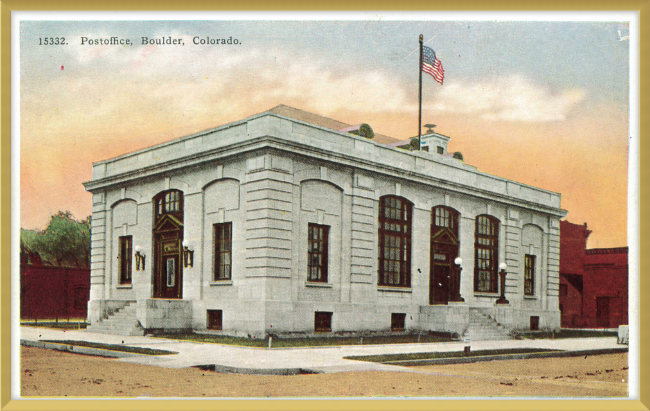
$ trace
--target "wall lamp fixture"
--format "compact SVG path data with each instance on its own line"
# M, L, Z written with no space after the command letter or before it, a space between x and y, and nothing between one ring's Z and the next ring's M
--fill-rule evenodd
M183 256L184 266L186 269L189 265L189 267L193 267L193 259L194 251L189 249L189 242L186 240L184 240L182 246L183 244Z
M145 269L145 256L141 247L140 246L136 246L135 253L136 271L139 271L141 266L143 272Z

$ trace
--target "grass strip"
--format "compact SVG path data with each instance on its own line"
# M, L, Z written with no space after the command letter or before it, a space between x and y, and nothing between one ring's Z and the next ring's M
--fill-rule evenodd
M556 332L548 331L525 332L516 334L523 339L555 339L578 338L618 337L618 331L608 331L586 330L561 330Z
M101 349L139 354L150 355L166 355L179 354L176 352L157 349L144 348L140 347L127 346L116 344L108 344L91 342L68 340L41 340L41 342L55 343L59 344Z
M82 329L86 329L87 325L85 322L58 322L51 321L53 322L21 322L20 325L23 326L42 327L46 328L63 329L69 330Z
M399 336L346 337L338 337L334 336L330 337L300 338L281 338L273 337L272 342L272 348L289 348L331 346L388 344L425 343L433 343L457 341L448 336L443 336L421 335L418 339L418 335L401 335ZM268 339L259 339L238 337L207 335L209 334L179 334L171 333L169 334L156 334L155 336L160 338L230 345L257 347L268 347Z
M438 359L465 357L471 357L492 356L514 354L522 354L548 352L561 351L563 350L543 349L532 349L523 348L519 349L504 349L482 350L471 351L467 356L464 351L444 352L430 352L418 353L396 354L373 355L363 356L352 356L344 357L345 359L366 361L380 363L387 363L403 361Z

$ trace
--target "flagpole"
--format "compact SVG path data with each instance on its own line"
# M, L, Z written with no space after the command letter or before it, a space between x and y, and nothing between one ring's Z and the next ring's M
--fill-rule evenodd
M421 133L422 125L421 127L422 117L422 74L423 52L423 36L421 33L419 37L420 51L420 55L418 71L419 71L419 110L418 133L418 151L421 151Z

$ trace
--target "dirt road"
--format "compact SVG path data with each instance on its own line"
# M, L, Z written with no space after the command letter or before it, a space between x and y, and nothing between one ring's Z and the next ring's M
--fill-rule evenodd
M584 357L518 360L437 366L411 367L414 372L364 372L287 376L261 376L222 374L196 369L171 369L120 362L116 360L21 346L21 395L25 397L195 397L199 398L216 397L379 397L498 396L587 397L627 397L627 353Z

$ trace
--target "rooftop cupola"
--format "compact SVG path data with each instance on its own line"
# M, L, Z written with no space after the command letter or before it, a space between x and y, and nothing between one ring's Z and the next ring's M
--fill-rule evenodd
M441 134L434 132L433 129L437 126L434 124L424 124L427 129L425 134L421 136L421 147L422 151L426 151L438 154L447 154L447 147L450 137L445 136Z

